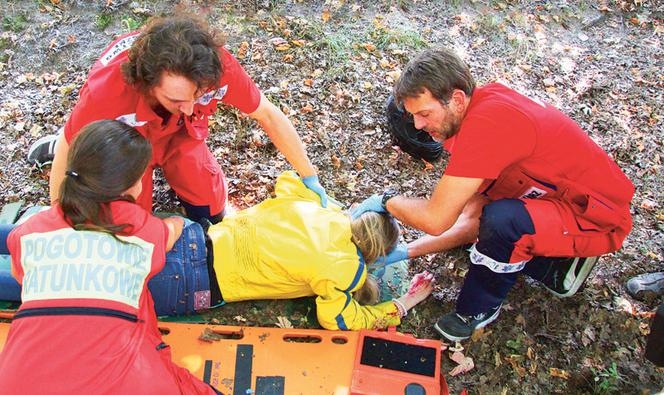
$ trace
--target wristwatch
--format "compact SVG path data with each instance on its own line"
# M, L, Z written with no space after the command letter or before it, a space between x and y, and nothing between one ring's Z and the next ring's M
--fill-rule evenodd
M387 212L387 208L386 205L388 201L388 200L398 195L398 192L392 189L388 189L382 194L381 205Z

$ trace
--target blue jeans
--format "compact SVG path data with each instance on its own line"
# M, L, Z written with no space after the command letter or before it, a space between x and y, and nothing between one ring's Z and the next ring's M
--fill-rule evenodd
M11 274L11 260L7 246L7 237L16 225L8 224L2 224L0 227L0 300L13 301L20 301L21 291L21 287Z
M207 253L205 241L205 234L200 224L185 219L185 225L182 234L173 247L166 255L165 267L148 282L148 286L152 295L157 315L182 315L194 313L198 310L210 308L211 297L209 277L207 263Z
M210 291L205 238L205 234L200 224L185 219L185 225L182 235L176 242L173 248L166 255L165 265L162 271L158 273L147 283L154 300L157 315L178 315L189 314L210 307ZM21 287L11 274L10 267L10 258L6 243L8 234L16 225L0 225L0 300L13 301L20 301L21 293Z

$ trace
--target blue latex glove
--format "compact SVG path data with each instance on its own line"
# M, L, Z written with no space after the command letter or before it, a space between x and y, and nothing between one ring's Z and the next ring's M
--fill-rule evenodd
M380 265L387 265L395 263L404 260L408 259L408 251L406 243L398 243L385 257L380 257L376 260L375 264Z
M357 219L361 215L366 212L371 211L382 213L386 212L386 211L382 204L382 194L374 194L366 199L362 202L356 207L350 210L351 219Z
M319 179L317 175L313 175L302 178L304 185L309 189L319 195L320 199L321 207L326 208L328 204L328 197L324 187L320 184Z

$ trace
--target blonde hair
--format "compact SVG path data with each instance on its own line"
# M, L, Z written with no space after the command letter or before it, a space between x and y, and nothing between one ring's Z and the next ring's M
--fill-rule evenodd
M351 225L352 241L359 249L365 261L368 269L379 257L384 256L396 245L399 235L399 227L395 219L391 216L386 214L374 212L366 212L357 218L351 221ZM364 284L355 292L353 296L360 304L367 305L376 304L380 298L380 290L376 279L372 275L367 274Z
M364 213L357 218L351 221L352 242L358 247L367 265L371 264L381 256L385 256L394 246L398 240L399 232L399 227L394 218L389 215L370 211Z

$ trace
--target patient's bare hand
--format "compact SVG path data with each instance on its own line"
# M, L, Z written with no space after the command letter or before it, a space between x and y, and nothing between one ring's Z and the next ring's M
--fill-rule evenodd
M408 310L427 298L433 291L434 278L432 274L426 271L416 274L411 281L410 287L407 293L401 297L399 299Z

